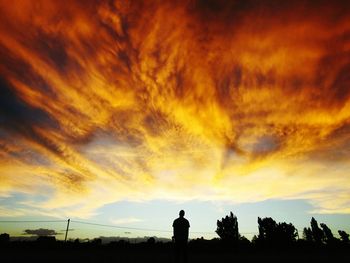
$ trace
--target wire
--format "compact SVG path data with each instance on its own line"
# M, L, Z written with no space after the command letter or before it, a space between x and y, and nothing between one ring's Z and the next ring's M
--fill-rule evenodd
M71 223L76 223L81 224L98 226L116 228L121 229L134 230L145 231L160 232L171 233L174 232L170 230L154 229L148 228L128 227L105 224L103 224L88 222L76 220L70 220ZM42 223L61 222L67 222L67 220L8 220L6 221L0 221L0 223ZM189 231L193 234L215 234L215 232L209 232L193 231ZM240 233L243 234L255 234L258 232L246 232L244 233ZM73 229L68 229L71 230Z
M71 220L71 222L83 224L90 225L100 226L107 227L117 228L121 229L136 230L152 231L157 232L171 232L173 231L165 230L153 229L145 228L129 227L125 227L113 225L102 224L86 222L74 220Z
M171 233L174 231L168 230L157 229L143 228L131 227L127 227L112 225L95 223L80 221L75 220L71 220L71 222L78 223L82 224L99 226L116 228L120 229L137 230L149 231L160 232L166 232ZM215 232L206 232L194 231L190 231L191 233L196 234L215 234ZM258 232L244 232L246 233L241 233L244 234L255 234Z
M6 220L4 221L0 221L0 223L38 223L55 222L67 222L67 220Z

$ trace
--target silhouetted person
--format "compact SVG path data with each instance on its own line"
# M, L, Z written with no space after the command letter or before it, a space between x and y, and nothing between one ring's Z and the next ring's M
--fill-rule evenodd
M173 237L175 244L175 254L176 262L182 262L186 263L187 261L187 244L189 232L189 229L190 225L188 220L184 218L185 213L182 209L179 213L179 218L175 219L173 223Z

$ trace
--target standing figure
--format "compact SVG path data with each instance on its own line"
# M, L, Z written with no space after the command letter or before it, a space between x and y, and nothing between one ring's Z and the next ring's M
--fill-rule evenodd
M175 254L176 262L180 262L187 263L187 244L189 233L189 229L190 225L188 220L184 218L185 213L182 209L179 213L179 218L175 219L173 223L173 239L175 243Z

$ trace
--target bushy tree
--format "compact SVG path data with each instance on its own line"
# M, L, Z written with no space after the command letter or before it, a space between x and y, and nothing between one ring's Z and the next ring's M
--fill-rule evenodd
M313 237L311 228L307 227L306 229L306 226L303 230L303 239L304 239L309 242L313 242Z
M253 243L251 244L255 244L255 245L259 243L259 239L257 235L254 235L252 238L251 242Z
M273 219L269 217L263 218L258 217L258 225L259 233L258 238L260 241L269 242L269 243L274 241L275 239L276 241L277 231L277 224Z
M335 239L331 230L326 224L322 223L320 225L323 231L323 239L325 243L329 244L334 243L336 239Z
M295 242L298 236L298 234L297 230L294 226L294 225L290 223L288 224L284 222L277 224L277 239L284 244L289 243L287 244Z
M314 217L313 216L310 223L311 227L311 228L313 239L314 242L318 243L322 243L323 238L324 240L324 235L323 231L319 228L318 224Z
M240 244L245 245L249 245L251 242L244 236L240 236L239 240L240 242Z
M217 220L217 228L216 233L220 236L221 240L225 241L226 242L236 242L238 241L240 237L237 218L231 211L230 214L220 220Z
M348 244L349 242L349 234L344 231L340 230L338 232L340 236L341 241L344 243Z
M289 223L289 224L284 222L280 223L276 223L272 218L265 218L261 219L259 216L258 220L259 228L259 234L258 239L263 242L267 243L282 244L289 244L296 241L296 239L298 235L298 233L296 229L293 224Z
M151 237L147 239L147 243L152 245L156 243L156 241L154 237Z
M6 233L2 233L1 235L0 233L0 243L8 243L10 240L10 235Z

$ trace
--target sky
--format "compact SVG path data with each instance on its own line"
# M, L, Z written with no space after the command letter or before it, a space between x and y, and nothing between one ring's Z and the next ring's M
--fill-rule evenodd
M58 1L0 0L0 220L64 220L53 225L32 223L14 224L0 223L0 231L20 235L25 229L50 228L62 231L68 218L87 222L149 229L142 231L87 226L72 222L72 236L126 235L133 236L152 235L170 237L172 222L183 208L191 224L191 236L215 237L216 221L231 212L237 215L241 232L248 236L257 232L257 217L271 216L278 221L292 222L299 230L308 225L312 216L325 223L336 233L338 229L350 231L350 40L350 3L346 1L225 1L221 0L159 1Z

